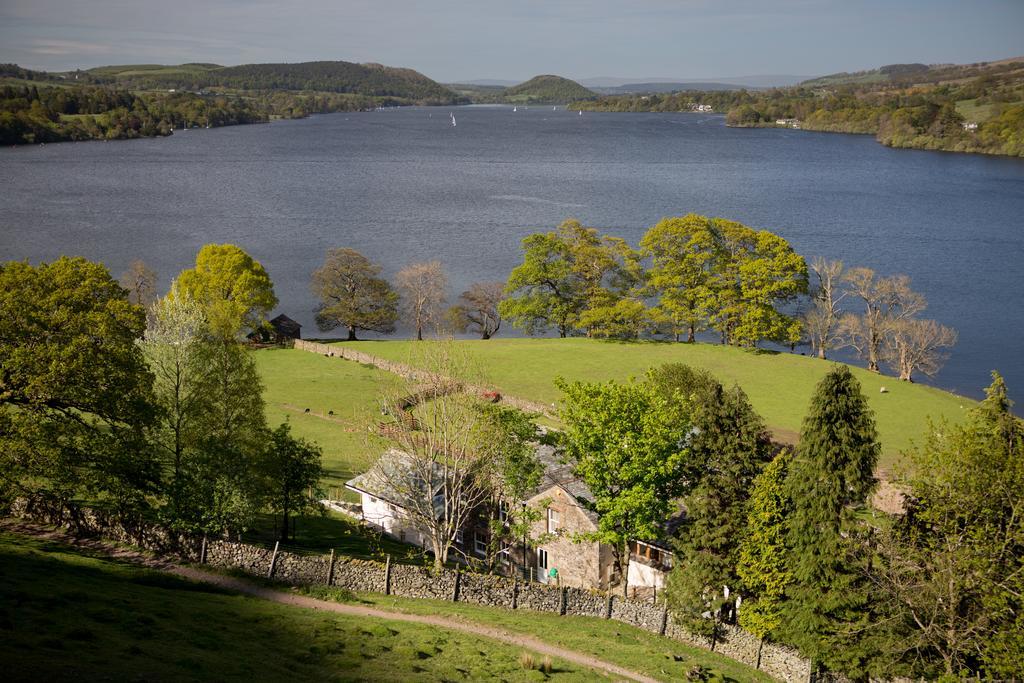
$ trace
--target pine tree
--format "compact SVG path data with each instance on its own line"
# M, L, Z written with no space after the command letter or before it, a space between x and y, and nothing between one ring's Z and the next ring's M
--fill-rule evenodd
M754 479L770 457L772 447L769 433L739 386L727 390L709 373L673 363L650 374L651 381L664 391L674 390L691 404L693 427L688 438L694 463L693 480L699 482L685 501L686 518L677 530L676 557L680 571L670 573L666 594L669 604L688 624L692 630L710 635L718 623L717 619L706 619L704 613L729 616L738 593L739 578L736 573L740 544L746 529L746 504Z
M787 588L781 629L784 639L793 644L818 665L847 674L862 673L865 659L861 636L867 624L869 603L860 562L864 558L856 538L855 511L864 505L875 484L873 473L879 452L874 421L858 383L847 366L837 366L817 385L786 482L786 491L794 506L787 536L794 582Z
M749 597L745 597L739 612L739 621L742 626L761 638L773 638L781 623L782 601L792 576L789 566L785 541L788 517L791 511L791 504L785 490L785 480L792 458L791 452L787 449L779 452L756 479L748 502L747 533L740 547L740 560L736 571Z

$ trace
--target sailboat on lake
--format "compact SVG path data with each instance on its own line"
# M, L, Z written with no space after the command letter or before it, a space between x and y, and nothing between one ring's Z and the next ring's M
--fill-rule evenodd
M451 112L451 125L454 127L456 127L456 119L453 112L452 114Z

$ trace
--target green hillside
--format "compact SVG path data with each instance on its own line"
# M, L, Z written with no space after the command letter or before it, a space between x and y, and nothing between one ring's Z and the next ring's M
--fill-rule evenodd
M373 97L393 97L425 104L454 104L460 100L459 95L412 69L390 67L378 64L360 64L342 61L317 61L319 62L249 64L226 67L210 64L105 66L89 70L87 74L129 89L177 89L196 90L209 88L264 91L271 90L305 91L355 94Z
M539 75L523 83L505 89L502 95L505 101L519 103L565 103L574 101L592 99L598 95L575 81L554 75Z
M554 405L561 396L552 381L559 376L572 380L600 381L642 376L647 369L673 361L707 369L726 384L738 383L781 441L795 440L815 385L828 370L830 363L806 356L784 353L755 352L712 344L683 344L656 342L614 342L575 338L561 339L518 339L466 340L455 342L475 359L485 378L500 390L511 395ZM876 418L883 454L881 466L890 469L913 440L920 442L929 417L957 422L975 402L931 387L901 382L892 377L877 375L856 367L852 370L861 384ZM390 360L407 361L415 342L395 341L342 342L341 344ZM325 364L345 361L322 359Z

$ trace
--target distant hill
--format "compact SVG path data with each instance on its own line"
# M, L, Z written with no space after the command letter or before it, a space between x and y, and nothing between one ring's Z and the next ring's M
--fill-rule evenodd
M848 85L884 86L889 85L904 87L915 85L951 83L983 76L1003 76L1024 71L1024 56L994 61L959 65L955 64L937 64L929 65L920 63L892 64L869 70L854 72L844 72L827 75L803 81L798 85L806 87L814 87Z
M342 61L319 61L321 62L249 64L227 67L212 64L154 65L131 65L99 67L82 73L102 84L110 84L132 89L178 89L185 90L224 89L259 91L283 90L354 94L370 97L390 97L423 104L455 104L462 100L456 93L412 69L390 67L378 64L360 64Z
M591 89L602 95L635 94L666 93L686 91L723 91L744 89L745 86L727 83L713 82L657 82L629 83L618 86L592 87Z
M596 98L597 94L574 81L555 75L539 75L529 80L504 90L503 96L506 101L517 103L565 103Z

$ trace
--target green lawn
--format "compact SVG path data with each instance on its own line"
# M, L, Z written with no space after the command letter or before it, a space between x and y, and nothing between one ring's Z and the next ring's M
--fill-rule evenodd
M288 419L294 434L315 441L323 448L326 473L324 485L332 497L339 498L344 482L368 468L378 450L366 428L380 420L379 399L383 391L397 381L393 374L332 358L326 358L312 353L288 349L266 349L252 352L265 386L264 395L268 420L272 427Z
M519 665L523 649L436 627L381 619L357 618L280 605L181 580L165 574L100 557L93 557L64 545L0 532L0 654L6 681L69 680L283 680L435 681L445 679L482 680L582 681L595 679L596 673L556 659L550 677Z
M552 381L557 377L592 381L640 377L649 368L673 361L708 369L725 384L738 383L780 440L794 441L815 386L831 364L798 354L757 352L711 344L684 344L660 342L625 343L575 338L562 339L517 339L463 340L455 343L473 355L486 380L510 395L551 404L558 402L559 393ZM902 382L853 367L875 414L883 450L882 466L889 469L913 440L920 441L929 417L959 421L974 401L927 386ZM408 362L413 341L366 341L339 343L390 360ZM336 359L321 358L325 367L333 363L361 366ZM879 393L883 385L889 393Z
M310 587L299 590L314 597L345 602L354 601L390 610L418 614L447 614L456 615L467 621L479 622L509 631L535 636L555 645L594 656L661 680L686 680L686 674L698 666L722 678L740 681L771 681L770 677L743 664L720 655L647 632L620 622L590 617L562 616L542 612L516 611L434 600L402 598L377 594L352 594L346 591L327 587Z

